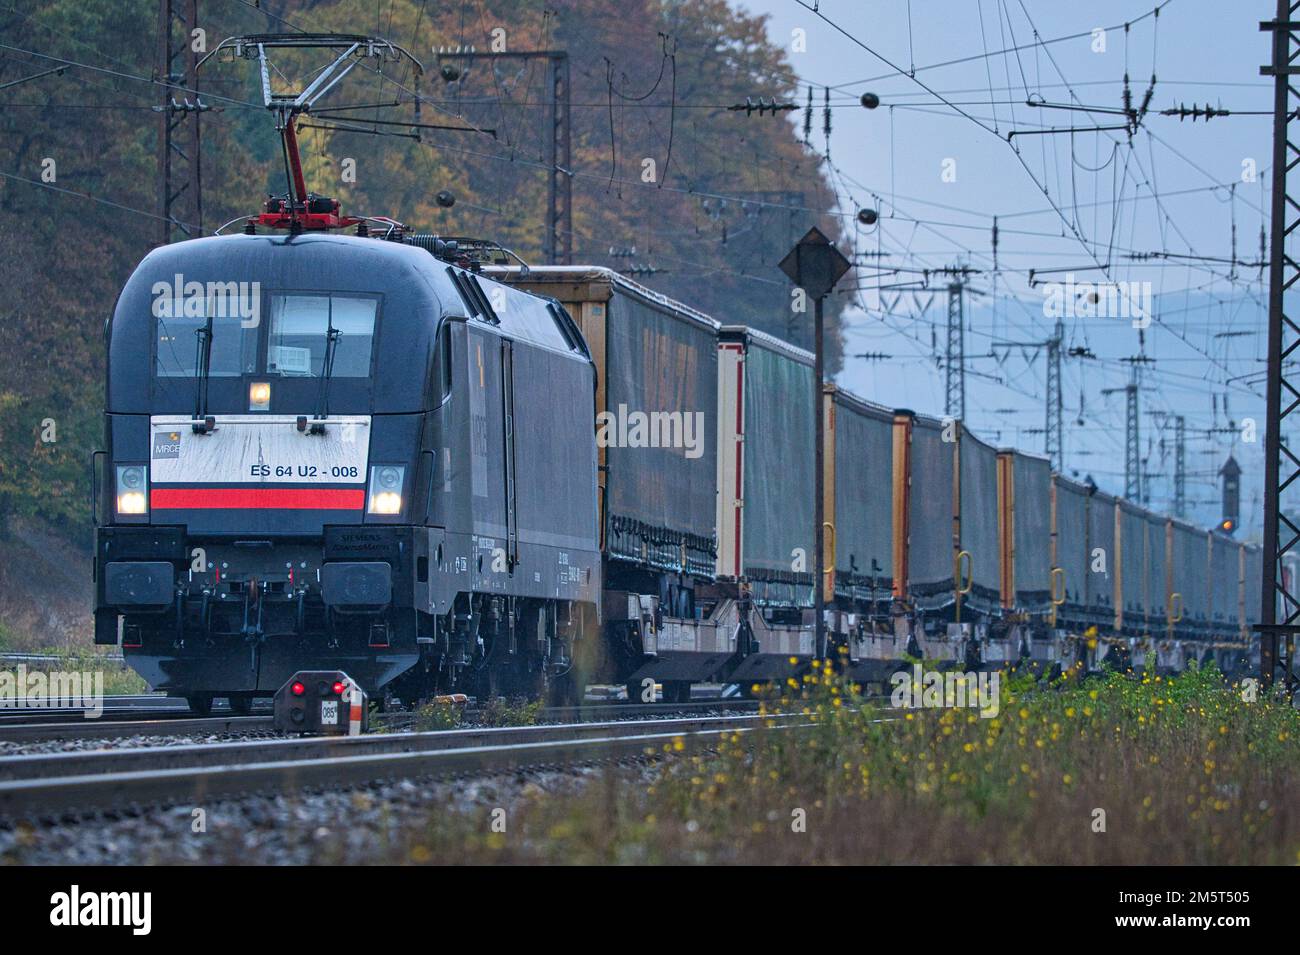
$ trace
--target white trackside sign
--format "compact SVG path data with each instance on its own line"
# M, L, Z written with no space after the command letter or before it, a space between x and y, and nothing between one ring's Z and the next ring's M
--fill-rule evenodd
M194 433L188 416L155 416L151 418L150 479L155 484L201 484L205 485L280 484L363 485L367 478L370 416L333 416L327 419L324 434L311 434L298 430L295 416L244 415L240 416L217 416L215 430L206 434Z

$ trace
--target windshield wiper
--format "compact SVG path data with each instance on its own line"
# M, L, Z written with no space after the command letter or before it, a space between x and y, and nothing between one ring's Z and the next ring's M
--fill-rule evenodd
M204 325L196 330L196 404L194 416L192 420L193 433L204 434L211 432L215 427L215 418L207 414L209 374L213 328L213 318L209 314Z
M317 407L308 434L322 434L326 431L324 422L328 417L328 402L329 388L332 377L337 342L341 336L341 331L332 325L332 313L328 320L325 352L323 358L320 384L318 394ZM300 419L299 427L301 431L305 422Z

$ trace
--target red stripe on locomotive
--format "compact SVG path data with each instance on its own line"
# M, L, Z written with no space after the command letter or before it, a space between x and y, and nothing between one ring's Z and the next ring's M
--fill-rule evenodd
M152 510L185 509L282 509L307 510L362 510L365 502L365 489L283 488L155 488L151 490L150 501Z

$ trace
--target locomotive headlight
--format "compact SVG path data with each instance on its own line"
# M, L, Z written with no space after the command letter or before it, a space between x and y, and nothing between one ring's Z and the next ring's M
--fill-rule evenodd
M249 387L249 411L262 411L269 410L271 387L269 382L252 382Z
M147 513L148 478L145 467L141 465L130 465L128 466L118 466L116 471L117 503L117 514L122 515L143 515Z
M400 513L402 508L402 489L404 478L405 467L396 465L379 465L371 468L368 498L368 513L380 515L395 515Z

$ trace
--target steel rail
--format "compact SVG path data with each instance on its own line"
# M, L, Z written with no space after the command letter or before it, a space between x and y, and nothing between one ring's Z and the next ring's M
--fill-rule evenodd
M554 738L581 739L643 734L650 728L672 733L749 728L764 720L779 720L788 718L747 716L739 717L699 717L670 720L626 721L493 728L475 727L419 732L369 734L357 737L297 737L168 746L20 754L0 759L0 781L182 768L223 767L255 763L332 757L345 759L361 754L423 752L471 746L505 746Z
M138 710L119 708L106 709L105 714L112 714L112 719L85 720L80 709L6 711L0 707L0 742L35 742L60 739L79 740L124 738L135 735L193 735L272 731L271 717L265 715L239 716L233 714L191 717L182 700L178 705ZM746 711L758 709L758 701L716 699L681 703L630 704L622 703L546 708L539 711L538 719L554 723L599 722L618 716L641 717L683 715L698 711ZM397 730L420 719L416 713L399 711L372 715L372 721ZM463 711L462 718L469 723L483 717L486 711L482 707L470 706Z
M166 736L231 734L273 731L273 721L271 716L244 716L226 715L195 718L186 717L119 720L88 720L6 724L0 723L0 742L27 743L60 740L105 740L139 736ZM0 754L0 763L13 757Z
M750 738L761 727L784 729L809 726L806 716L697 717L680 720L544 726L271 741L9 758L4 764L24 765L37 772L74 772L0 781L0 819L56 819L102 810L129 812L145 806L201 805L216 799L290 790L345 788L388 780L491 773L524 768L560 767L653 755L679 746L708 747L730 733ZM144 759L149 759L153 768L138 768ZM173 765L188 759L191 765ZM219 754L226 762L213 762Z

